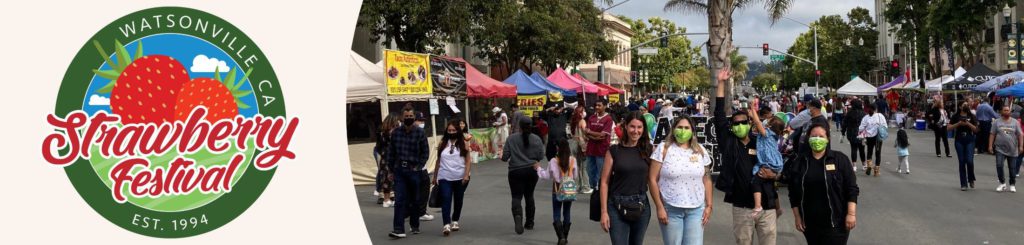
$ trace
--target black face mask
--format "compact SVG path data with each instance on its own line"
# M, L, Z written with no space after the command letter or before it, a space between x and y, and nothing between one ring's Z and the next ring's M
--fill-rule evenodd
M446 135L448 139L458 139L459 135L458 133L447 133Z
M403 125L408 126L410 126L414 124L415 120L414 118L407 118L403 119Z

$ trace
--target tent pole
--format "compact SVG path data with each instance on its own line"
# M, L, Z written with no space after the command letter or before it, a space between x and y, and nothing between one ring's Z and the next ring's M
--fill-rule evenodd
M465 111L465 122L467 126L467 131L470 127L470 123L469 119L470 119L469 115L471 111L469 107L469 100L468 95L467 97L464 101Z

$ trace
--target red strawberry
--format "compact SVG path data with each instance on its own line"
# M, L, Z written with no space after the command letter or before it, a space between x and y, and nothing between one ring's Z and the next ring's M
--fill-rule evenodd
M112 62L97 42L97 47L113 69L103 71L93 70L98 75L109 78L116 74L112 82L96 92L110 92L110 106L114 114L120 115L122 123L126 124L137 123L159 123L171 121L174 117L171 111L175 105L177 94L183 84L189 81L189 75L182 64L173 58L165 55L158 55L142 56L142 46L140 42L133 62L124 47L119 42L115 42L115 58L118 62Z
M193 109L201 105L207 107L206 121L215 122L222 119L230 119L239 114L239 108L247 108L249 107L237 99L252 92L251 90L241 91L237 90L245 80L251 70L247 71L245 76L236 83L235 80L235 71L233 68L223 82L220 80L219 72L215 72L214 78L196 78L184 84L181 88L178 94L173 113L174 120L181 121L185 121L191 113Z

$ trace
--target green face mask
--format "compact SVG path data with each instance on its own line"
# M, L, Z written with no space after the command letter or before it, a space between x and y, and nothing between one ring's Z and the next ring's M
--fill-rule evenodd
M742 138L746 138L748 134L750 129L750 125L744 124L740 124L742 125L736 125L732 126L731 130L737 137Z
M829 140L823 137L810 137L808 140L810 147L812 151L817 153L819 152L823 152L827 146Z
M673 132L674 136L677 143L685 143L690 141L692 137L693 133L692 130L688 129L683 129L677 128L673 130Z

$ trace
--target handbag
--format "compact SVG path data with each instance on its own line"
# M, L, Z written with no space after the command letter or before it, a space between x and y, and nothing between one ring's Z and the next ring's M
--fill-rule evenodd
M883 119L883 122L879 122L880 124L877 128L877 134L876 134L879 140L885 140L888 136L888 126L886 121L885 123Z
M441 208L442 204L439 187L435 185L431 189L429 196L428 202L428 206L432 208Z
M600 222L601 218L601 208L600 193L598 190L594 190L590 197L590 204L589 217L591 221Z

